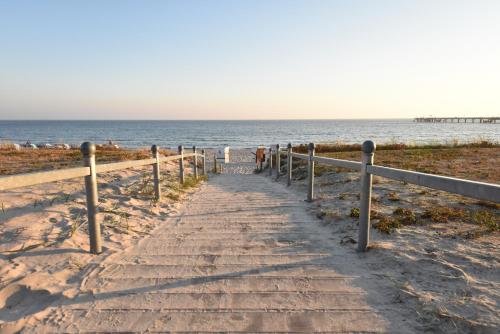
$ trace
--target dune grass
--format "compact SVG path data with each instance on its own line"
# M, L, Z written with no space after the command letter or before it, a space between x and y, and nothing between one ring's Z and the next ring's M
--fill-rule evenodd
M438 143L420 144L392 143L387 143L377 144L377 150L385 150L383 151L418 149L438 149L461 148L496 148L500 147L499 143L492 142L484 140L480 140L466 143L461 143L456 140L449 142ZM315 150L316 154L322 153L343 152L352 152L361 151L361 144L349 144L338 142L339 143L327 144L319 144L315 145ZM301 144L293 148L293 151L299 153L308 153L308 144Z
M500 158L500 144L484 141L472 143L461 144L410 145L402 144L393 144L379 145L375 153L375 164L390 167L416 171L426 173L437 174L491 183L500 183L500 175L497 170L498 162ZM322 156L355 161L361 161L360 145L334 144L317 145L316 154ZM315 175L320 176L325 173L349 171L341 168L316 164L315 169ZM305 169L306 161L299 160L294 160L294 167L299 169L297 176L301 176L300 169ZM303 145L294 148L295 152L306 152L307 148ZM282 164L287 164L285 159Z
M394 230L403 226L414 225L426 225L435 223L442 224L464 223L473 225L480 228L476 229L474 235L467 235L464 237L474 237L489 232L500 231L500 216L496 213L489 210L482 209L462 208L447 206L437 206L423 210L423 212L417 213L414 209L398 207L393 211L392 215L387 215L375 210L371 211L372 226L379 231L390 235Z
M82 155L79 149L73 148L68 150L62 149L25 149L15 150L13 146L5 145L0 147L0 175L7 175L46 170L58 169L81 166L82 164ZM120 161L146 159L151 157L151 151L148 149L129 149L106 147L98 147L96 153L96 159L97 163L117 162ZM160 150L161 154L167 156L177 154L169 150Z

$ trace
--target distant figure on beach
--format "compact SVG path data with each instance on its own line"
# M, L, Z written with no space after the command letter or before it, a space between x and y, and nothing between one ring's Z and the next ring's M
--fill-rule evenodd
M266 157L265 152L265 148L261 147L258 147L255 154L255 161L258 169L262 170L263 164L265 161Z
M108 147L114 148L117 149L120 147L116 144L114 144L112 140L108 140Z
M29 139L24 146L26 148L36 149L38 148L34 143L33 145Z

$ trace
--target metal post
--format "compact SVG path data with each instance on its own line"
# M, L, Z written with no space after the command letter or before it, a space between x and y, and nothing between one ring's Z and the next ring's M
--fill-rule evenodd
M94 144L89 142L84 142L81 146L81 152L83 155L83 165L90 168L90 175L85 176L86 201L87 205L88 223L90 246L90 252L94 254L102 253L101 228L96 216L97 212L98 196L96 175L95 154L96 149Z
M155 200L159 201L161 199L160 178L160 157L158 147L157 145L152 145L151 149L152 153L152 157L157 160L156 161L153 165L153 174L154 184Z
M272 176L272 170L273 166L272 159L272 146L270 146L269 151L268 166L269 164L269 175Z
M288 148L287 157L287 185L289 186L291 185L292 177L292 144L290 143L288 143L287 148Z
M278 143L276 146L276 180L278 180L280 175L281 162L280 161L280 148Z
M307 200L309 201L313 201L314 197L314 168L315 164L313 158L314 160L315 150L315 144L313 143L309 143L308 148L309 157L308 162L308 191Z
M202 167L202 175L206 175L207 174L206 171L206 154L204 149L202 149L202 160L203 158Z
M184 154L183 146L181 145L179 145L178 150L179 155L181 155L179 162L180 182L182 186L184 183Z
M373 164L374 158L374 153L376 146L373 141L365 141L362 145L362 158L361 177L360 181L361 185L360 202L359 232L358 241L358 251L364 252L368 248L370 237L370 217L371 203L372 181L372 175L367 172L367 166Z
M197 155L196 146L193 146L194 160L194 176L197 181L198 178L198 162Z

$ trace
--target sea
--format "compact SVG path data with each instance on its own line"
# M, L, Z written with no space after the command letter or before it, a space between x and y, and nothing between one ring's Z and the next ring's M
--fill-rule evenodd
M214 148L228 145L234 148L252 148L261 145L279 144L284 146L289 142L293 144L318 143L360 143L369 139L379 143L395 143L420 144L467 142L485 140L500 143L500 124L460 123L417 123L410 119L380 119L376 120L219 120L201 121L157 120L125 121L121 120L69 121L0 121L0 140L23 144L29 141L34 144L67 144L76 146L85 141L91 141L97 144L112 142L122 147L135 148L149 147L153 144L166 148L173 148L182 145L189 147L195 145L201 148Z

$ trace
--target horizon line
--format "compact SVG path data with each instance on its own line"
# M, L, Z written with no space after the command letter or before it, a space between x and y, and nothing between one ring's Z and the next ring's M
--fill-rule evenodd
M309 121L314 120L312 121L335 120L409 120L414 119L419 117L412 117L410 118L406 117L398 118L384 117L379 118L280 118L266 119L262 118L250 119L233 119L229 118L211 119L202 119L204 118L196 119L110 119L55 119L51 118L43 119L39 119L35 118L31 119L0 119L0 121Z

